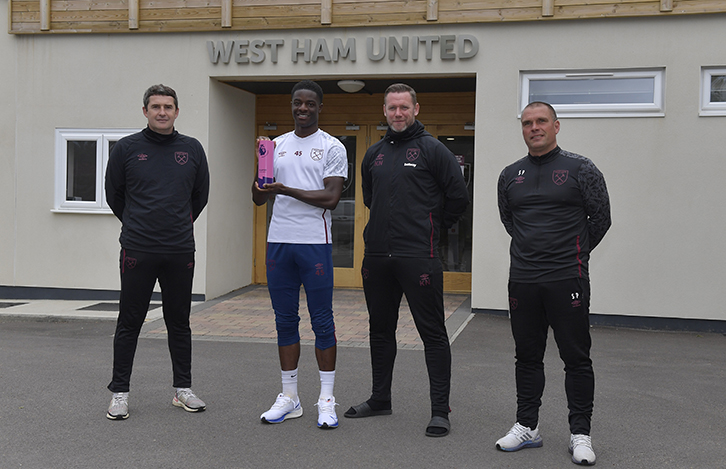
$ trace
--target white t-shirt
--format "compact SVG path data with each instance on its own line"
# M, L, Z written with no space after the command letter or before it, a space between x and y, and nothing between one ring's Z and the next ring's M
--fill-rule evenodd
M324 190L324 179L328 177L348 177L348 163L346 149L338 139L319 129L315 133L304 138L297 137L293 131L277 137L274 155L274 180L292 188L307 190ZM289 196L278 194L275 198L268 236L268 242L299 244L332 244L332 211L308 204Z

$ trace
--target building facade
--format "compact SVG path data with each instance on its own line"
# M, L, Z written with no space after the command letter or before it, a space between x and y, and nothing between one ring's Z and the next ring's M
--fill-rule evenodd
M208 300L253 283L264 283L264 239L268 209L253 206L249 187L255 175L254 139L258 134L277 135L292 128L288 92L295 82L308 77L326 85L321 127L341 138L349 149L350 181L334 217L337 286L358 287L365 212L356 176L365 148L385 131L381 92L390 82L410 82L419 92L420 120L458 156L473 197L471 211L448 235L442 259L447 267L447 291L470 291L474 310L507 311L508 237L499 220L495 186L502 167L527 154L517 117L530 99L553 101L561 116L560 146L591 158L605 174L612 202L613 226L591 258L592 312L622 324L643 319L689 327L725 328L726 308L718 296L726 277L726 248L716 241L726 226L726 188L718 181L726 171L726 12L726 1L590 2L479 2L239 1L150 3L131 0L108 3L6 0L9 32L0 38L0 151L0 297L114 295L118 288L119 223L105 204L102 183L108 149L119 137L144 127L141 96L150 84L163 83L176 89L181 104L177 130L200 139L208 154L212 185L209 205L195 225L198 251L194 295ZM343 81L364 82L355 94L342 91Z

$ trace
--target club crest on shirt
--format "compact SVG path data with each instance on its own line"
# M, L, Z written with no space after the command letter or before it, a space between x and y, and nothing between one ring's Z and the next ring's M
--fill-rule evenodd
M375 167L376 166L380 166L383 165L384 159L383 161L384 156L382 153L378 155L377 156L374 162Z
M420 149L418 148L409 148L408 150L407 148L406 156L407 160L411 162L416 160L419 157L420 153Z
M323 149L319 149L313 148L311 151L310 156L312 160L317 161L321 160L322 159L324 150Z
M569 172L568 170L554 170L552 174L552 178L553 182L557 185L562 185L567 181Z
M175 152L175 159L178 164L183 165L187 163L188 161L189 154L186 152Z

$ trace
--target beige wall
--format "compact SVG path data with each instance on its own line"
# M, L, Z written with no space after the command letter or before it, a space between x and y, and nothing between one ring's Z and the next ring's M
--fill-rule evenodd
M12 283L14 271L14 247L16 242L15 231L15 111L16 104L15 93L17 71L16 66L16 51L13 46L15 37L3 33L0 38L0 63L4 64L0 68L0 134L0 221L0 285ZM1 0L0 5L0 24L7 24L8 0Z
M196 225L198 247L195 292L213 297L249 283L252 265L252 203L248 193L253 167L253 97L216 81L234 78L271 79L387 76L392 77L477 74L476 157L474 231L473 308L507 309L508 237L500 224L496 204L496 180L502 168L525 154L517 116L519 70L666 67L666 116L655 118L563 119L559 140L563 148L589 156L605 174L613 205L613 228L592 256L591 269L593 288L592 311L596 313L726 320L726 310L717 295L726 276L726 248L718 242L726 223L726 190L717 178L726 173L726 117L698 117L700 66L726 64L726 49L711 46L723 38L724 14L666 18L365 29L137 35L17 36L0 40L2 58L8 56L17 69L17 105L1 109L16 109L15 116L1 110L1 122L17 126L1 135L17 136L15 149L0 141L13 155L3 155L0 164L15 171L17 182L17 243L11 252L0 246L0 260L17 259L12 268L0 265L0 284L117 289L118 222L111 216L54 214L53 207L54 147L53 134L55 127L142 127L145 123L140 110L142 92L149 84L163 82L174 87L181 96L178 130L198 138L209 152L212 181L211 203ZM277 64L210 64L206 48L206 40L325 38L358 37L358 61L292 63L287 49L282 50ZM367 36L474 34L481 44L476 58L441 62L435 53L433 60L369 62L363 48ZM13 214L14 195L2 184L1 215ZM12 234L2 223L3 240ZM5 66L0 73L3 78L11 74Z
M208 225L207 272L207 296L214 298L251 283L253 251L253 205L251 201L250 185L254 177L255 165L254 147L255 137L255 96L212 79L210 85L210 122L209 155L212 186L207 214Z
M17 49L17 104L14 114L17 143L15 148L18 210L15 221L17 232L12 279L4 280L4 285L97 289L119 289L118 263L120 222L112 215L82 215L50 212L54 206L54 132L56 127L79 128L142 128L147 124L141 110L143 92L150 84L165 83L176 89L180 102L180 114L175 126L181 132L196 137L207 148L208 114L208 76L193 72L198 68L185 66L188 60L189 37L153 37L163 39L150 48L148 37L31 36L25 37L11 36L11 48ZM197 268L201 275L195 275L194 293L205 293L206 247L206 213L202 215L195 225L197 244Z
M726 172L726 117L698 117L700 66L726 65L726 50L709 45L723 36L724 15L686 18L573 22L553 24L525 24L494 27L488 33L496 38L487 54L490 62L498 65L478 75L477 162L475 220L475 285L472 302L473 307L506 309L507 249L509 240L497 217L495 184L502 167L526 154L516 115L517 71L535 69L666 67L666 115L662 118L562 119L559 140L561 147L590 157L605 174L612 202L613 226L591 258L591 274L593 291L592 311L597 313L686 318L726 319L726 307L719 297L726 274L726 248L719 242L726 224L725 189L720 180Z

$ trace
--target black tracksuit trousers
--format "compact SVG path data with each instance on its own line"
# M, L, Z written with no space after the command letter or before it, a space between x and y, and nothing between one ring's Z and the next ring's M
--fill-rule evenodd
M362 269L363 285L369 316L371 361L372 365L372 400L390 402L393 370L397 350L396 333L400 302L405 293L414 321L425 348L425 357L429 378L432 415L448 416L451 372L451 353L445 322L443 300L443 269L439 258L410 258L365 256Z
M590 357L591 339L589 327L590 286L588 280L576 278L557 282L525 283L509 282L509 294L511 326L516 348L515 370L517 394L517 421L526 427L535 428L538 423L538 415L545 384L544 357L549 327L552 327L559 354L565 365L565 388L569 411L569 422L571 433L589 435L594 397L594 373Z
M114 340L113 379L107 388L113 392L128 392L133 363L140 332L145 319L155 284L158 279L162 294L163 314L168 336L168 345L172 361L173 379L173 386L182 388L191 387L191 339L190 316L192 283L194 272L194 253L172 254L158 254L122 249L120 258L121 286L119 313Z

